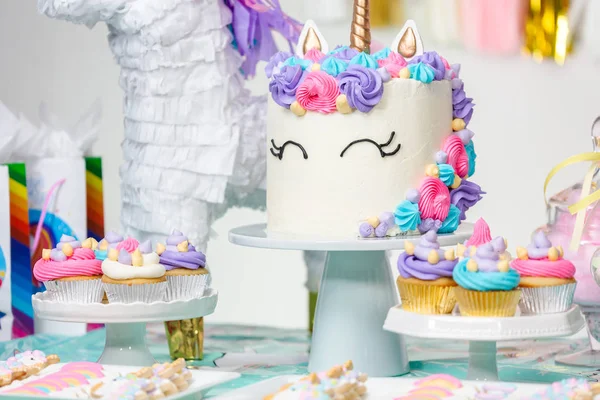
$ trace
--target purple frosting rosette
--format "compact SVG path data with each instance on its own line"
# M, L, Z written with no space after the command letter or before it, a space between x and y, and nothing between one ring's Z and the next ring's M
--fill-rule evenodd
M482 195L486 194L479 185L463 178L458 188L451 190L450 195L450 202L460 210L460 220L462 221L466 219L466 212L478 202L482 199Z
M298 87L303 81L307 74L300 65L293 65L289 66L287 65L282 67L280 71L272 76L272 79L269 83L269 90L274 101L281 106L289 109L291 104L296 100L296 91Z
M206 256L201 252L197 251L193 245L189 244L187 252L182 252L176 247L189 239L179 231L175 231L167 238L166 249L160 256L160 263L165 266L165 270L172 270L178 268L196 269L205 267L206 263Z
M467 126L469 124L472 117L474 105L473 100L474 99L466 97L466 93L464 90L464 82L460 79L452 79L452 91L453 113L454 118L462 118Z
M350 65L347 70L339 74L338 77L340 92L346 96L350 107L357 109L361 112L365 113L370 111L380 102L383 95L383 81L381 76L377 71L358 65Z
M450 261L445 259L444 251L440 249L436 231L430 231L421 237L419 244L415 248L414 255L410 255L405 252L400 255L397 262L398 271L402 277L406 279L411 278L416 278L422 280L435 280L444 277L452 277L454 268L459 260ZM432 250L438 252L440 261L436 264L432 264L428 262L428 257Z
M444 79L446 74L446 70L445 65L438 53L434 51L426 52L425 53L410 60L409 64L417 64L420 62L429 66L435 71L434 80L438 81Z

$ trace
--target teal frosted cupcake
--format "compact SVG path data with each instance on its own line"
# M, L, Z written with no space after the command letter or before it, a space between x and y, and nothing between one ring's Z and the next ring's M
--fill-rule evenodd
M454 290L461 314L465 316L478 316L507 317L514 316L521 294L518 288L520 277L517 271L510 268L508 260L502 259L491 243L487 243L478 247L473 257L467 258L458 263L453 272L453 278L458 285Z

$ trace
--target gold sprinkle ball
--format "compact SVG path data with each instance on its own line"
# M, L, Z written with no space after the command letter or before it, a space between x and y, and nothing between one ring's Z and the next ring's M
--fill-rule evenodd
M51 256L51 249L43 249L42 252L42 259L47 260L49 260Z
M462 179L456 174L455 174L453 183L452 183L450 187L453 189L455 189L459 187L462 181Z
M455 118L452 122L452 130L456 132L465 129L466 125L463 119L459 118Z
M347 98L345 94L340 94L336 99L336 107L338 111L339 112L343 114L349 114L353 111L348 102Z
M296 115L300 117L305 115L307 111L296 101L294 101L290 106L290 110Z
M439 176L439 167L435 164L430 164L426 167L426 171L425 172L427 176L432 177L438 178Z
M73 247L68 243L65 243L62 248L62 252L68 257L72 256L74 251Z
M380 225L380 221L378 217L371 217L367 219L366 222L374 228L375 228Z
M467 270L471 272L476 272L478 271L478 267L477 262L473 259L469 259L469 260L467 263Z
M318 63L314 63L313 65L312 63L311 70L314 71L319 71L321 69L321 65Z
M410 77L410 71L408 68L404 68L399 71L399 78L404 79L409 79Z

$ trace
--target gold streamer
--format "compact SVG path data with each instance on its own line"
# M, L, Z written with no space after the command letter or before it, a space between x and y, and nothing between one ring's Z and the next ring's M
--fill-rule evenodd
M350 43L350 47L359 51L362 51L366 53L370 53L371 34L370 29L369 0L354 0L353 13L353 18L351 28Z
M183 358L187 360L201 360L203 356L204 322L202 317L198 318L174 321L165 321L165 328L171 359Z

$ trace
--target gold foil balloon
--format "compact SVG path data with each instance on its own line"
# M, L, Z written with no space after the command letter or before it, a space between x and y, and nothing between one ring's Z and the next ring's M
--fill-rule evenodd
M369 0L354 0L353 13L353 18L351 28L350 43L350 47L359 51L362 51L366 53L370 53L370 48L371 40L369 6L370 8Z
M570 0L529 0L529 8L527 16L525 31L525 44L524 51L532 56L536 61L540 61L546 58L553 58L558 65L564 64L567 54L570 53L572 46L572 26L570 26L569 13Z
M203 356L204 322L202 317L198 318L174 321L165 321L165 328L171 359L183 358L187 360L201 360Z

